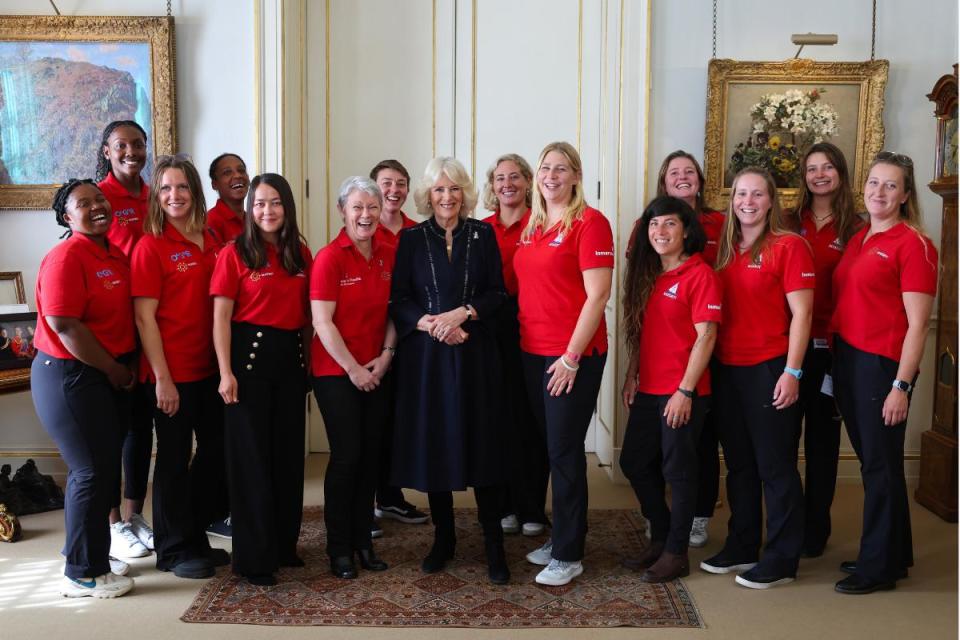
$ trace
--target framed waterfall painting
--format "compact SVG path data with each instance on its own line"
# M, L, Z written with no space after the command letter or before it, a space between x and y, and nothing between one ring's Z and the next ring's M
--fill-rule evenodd
M709 62L704 167L706 186L704 196L709 206L722 210L726 206L733 177L739 170L748 166L759 166L768 170L776 182L782 206L788 208L795 207L802 173L799 165L806 150L815 142L828 141L840 148L846 158L858 206L862 208L862 190L870 160L882 149L884 137L882 114L889 63L885 59L862 62L816 62L806 59L796 59L783 62L746 62L715 58Z
M17 16L0 16L0 209L49 208L55 189L70 177L94 177L98 150L104 126L114 120L134 120L147 131L148 160L144 178L148 180L153 156L176 152L176 127L174 23L171 17Z

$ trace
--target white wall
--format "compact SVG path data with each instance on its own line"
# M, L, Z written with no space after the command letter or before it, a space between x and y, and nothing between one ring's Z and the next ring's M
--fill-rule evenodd
M254 169L255 130L254 99L253 2L233 0L208 0L190 2L175 0L172 4L176 38L178 150L192 156L201 174L205 176L210 160L224 151L237 153L249 161L251 173ZM52 211L22 211L0 210L0 271L23 271L31 309L37 268L42 257L57 241L62 229L55 224ZM53 443L45 434L34 413L29 392L0 395L0 462L20 463L20 458L4 458L2 453L14 450L37 452L56 452ZM166 10L163 2L130 2L126 0L58 0L57 5L64 15L159 15ZM51 14L50 4L27 0L3 0L3 13L7 15ZM54 458L37 458L41 468L55 469ZM216 199L208 184L205 193L211 205ZM95 167L90 166L91 178Z
M928 0L922 3L877 0L876 57L891 61L884 110L885 148L912 156L916 164L916 179L927 232L939 247L942 200L924 186L933 179L935 134L934 105L925 98L939 77L950 72L957 59L957 2L953 0ZM661 159L675 149L685 149L703 160L707 65L711 57L712 37L711 3L706 0L654 0L652 26L649 167L638 179L646 181L648 195L654 193ZM764 0L736 0L718 2L717 57L739 60L780 61L794 56L798 48L790 43L791 33L837 33L840 43L827 47L806 47L801 56L820 61L862 61L870 59L871 21L870 2L837 2L833 0L808 0L802 4ZM932 411L932 357L936 342L931 331L908 427L906 450L909 458L919 454L919 434L930 427ZM844 439L842 474L858 478L858 471L848 442ZM916 462L908 462L908 475L916 475Z

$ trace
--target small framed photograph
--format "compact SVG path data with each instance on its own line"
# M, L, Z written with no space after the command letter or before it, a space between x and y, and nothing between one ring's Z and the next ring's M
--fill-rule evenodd
M34 342L37 320L37 312L27 312L29 313L0 314L0 371L16 369L29 369L36 351Z

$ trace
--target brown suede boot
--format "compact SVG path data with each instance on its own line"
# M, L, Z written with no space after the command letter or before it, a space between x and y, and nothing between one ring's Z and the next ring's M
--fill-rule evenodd
M641 575L641 580L648 583L659 583L668 582L681 577L685 577L689 575L689 560L686 554L679 555L664 551L660 557Z
M640 552L637 556L631 557L625 557L621 562L622 567L635 571L640 571L646 569L655 563L662 553L664 548L664 541L651 541L651 543Z

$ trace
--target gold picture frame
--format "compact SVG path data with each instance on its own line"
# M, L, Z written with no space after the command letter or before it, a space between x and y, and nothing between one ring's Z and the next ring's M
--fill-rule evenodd
M1 96L9 105L11 97L28 106L10 116L19 136L13 141L7 136L7 154L0 145L0 209L49 209L55 190L67 177L94 177L95 155L103 127L111 120L136 119L148 132L148 157L176 152L175 38L173 17L57 16L0 16L0 71L14 80L2 83L13 96ZM92 87L106 89L100 98L101 113L84 106Z
M817 62L807 59L796 59L783 62L757 62L715 59L709 61L704 161L705 184L704 195L707 206L725 211L729 196L734 154L747 146L782 149L784 153L791 152L794 134L783 140L774 132L765 138L755 132L751 112L765 94L781 95L793 89L826 103L836 117L835 135L827 139L840 147L846 157L858 209L863 210L862 189L870 160L882 149L884 140L883 109L889 62L885 60L858 62ZM787 184L778 184L778 192L784 209L796 206L799 190ZM802 150L798 144L791 156L771 160L779 168L794 170L791 184L796 184L796 167L790 164L790 157L798 164Z

